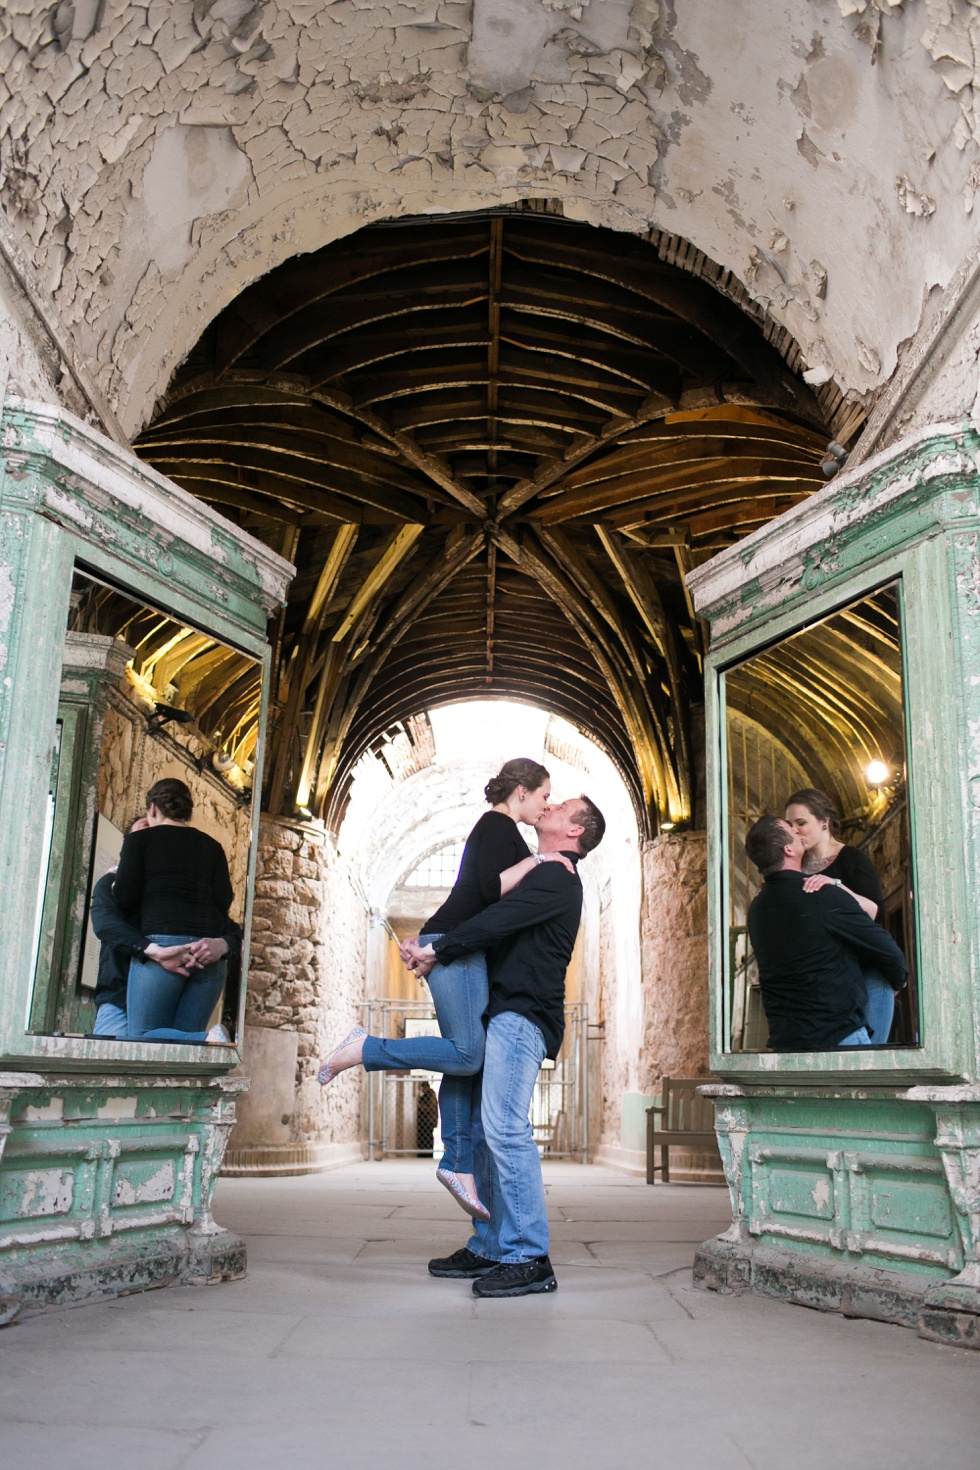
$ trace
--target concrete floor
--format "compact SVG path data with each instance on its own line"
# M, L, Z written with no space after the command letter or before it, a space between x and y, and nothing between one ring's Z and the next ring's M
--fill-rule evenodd
M980 1355L926 1343L900 1328L833 1317L756 1298L694 1292L688 1275L694 1244L728 1225L727 1194L715 1188L656 1186L600 1169L555 1164L546 1168L559 1288L555 1296L477 1303L467 1283L429 1279L424 1262L465 1242L465 1219L422 1162L363 1165L306 1179L220 1181L215 1215L248 1240L250 1276L239 1284L160 1291L36 1316L0 1333L0 1468L6 1470L322 1470L326 1467L406 1467L410 1470L626 1470L976 1470L980 1463Z

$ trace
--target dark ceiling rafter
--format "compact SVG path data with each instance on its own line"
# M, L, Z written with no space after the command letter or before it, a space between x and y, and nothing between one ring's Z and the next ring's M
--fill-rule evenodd
M484 215L384 223L289 262L253 284L208 326L136 448L151 464L268 540L292 547L299 572L278 624L266 800L275 812L311 808L339 821L354 765L374 740L437 702L493 694L530 700L563 715L597 738L624 772L645 832L695 819L692 712L698 701L703 633L682 583L684 571L818 488L829 423L821 404L744 310L711 283L664 260L662 246L536 213L504 208ZM310 612L334 538L357 535L315 613Z

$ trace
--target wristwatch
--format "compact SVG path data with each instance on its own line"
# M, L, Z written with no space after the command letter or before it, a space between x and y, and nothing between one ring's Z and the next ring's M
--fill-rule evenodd
M544 856L539 853L532 854L535 865L541 865L545 860Z

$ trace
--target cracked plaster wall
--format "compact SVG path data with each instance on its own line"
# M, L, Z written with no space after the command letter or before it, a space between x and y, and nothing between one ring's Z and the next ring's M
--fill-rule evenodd
M285 0L67 1L42 9L26 0L8 0L0 28L0 197L19 244L129 434L139 429L179 361L211 318L248 283L285 260L383 217L481 207L528 197L560 198L567 215L641 234L653 227L683 236L735 274L800 343L810 372L860 396L887 380L919 321L926 291L946 284L975 237L974 192L980 182L980 131L975 44L980 41L980 10L967 0L750 0L736 8L661 0L387 0Z

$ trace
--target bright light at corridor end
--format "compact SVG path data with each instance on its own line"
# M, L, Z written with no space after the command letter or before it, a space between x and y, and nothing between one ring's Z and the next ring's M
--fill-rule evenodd
M544 756L545 737L549 719L547 712L531 706L504 700L479 700L434 708L429 713L439 758L443 760L487 760L492 764L499 764L501 760L521 756L540 761Z
M865 775L869 786L879 787L887 783L890 775L889 767L878 758L870 762L866 768Z

